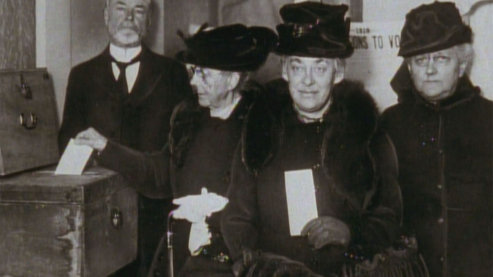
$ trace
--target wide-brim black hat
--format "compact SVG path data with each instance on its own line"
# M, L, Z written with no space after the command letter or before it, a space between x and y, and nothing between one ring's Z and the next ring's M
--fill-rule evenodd
M460 44L472 42L472 32L470 27L464 24L459 12L454 3L450 2L434 2L434 3L422 5L410 11L406 16L406 20L401 33L400 49L398 55L404 57L408 57L442 50Z
M277 43L277 34L268 28L262 27L247 27L241 24L235 24L218 27L210 30L201 29L191 37L183 39L187 48L176 55L177 59L183 62L216 69L228 71L256 71L266 60L270 51L274 49Z
M277 26L279 38L279 43L275 53L283 55L289 55L313 57L340 58L345 58L350 57L354 50L349 39L350 20L345 18L345 14L349 8L345 5L331 5L314 2L301 2L303 3L288 4L283 6L280 10L280 14L284 22Z

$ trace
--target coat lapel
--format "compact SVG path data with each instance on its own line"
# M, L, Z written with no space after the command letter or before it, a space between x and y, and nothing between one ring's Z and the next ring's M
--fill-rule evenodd
M111 97L117 99L121 98L120 92L118 91L112 70L111 63L111 59L109 51L109 46L107 46L105 50L101 53L94 69L93 78L96 88L103 93L107 93Z
M162 71L156 64L153 57L154 56L143 44L142 49L142 56L139 70L137 78L131 93L127 100L129 102L133 105L137 105L146 99L154 90L158 84L162 76Z

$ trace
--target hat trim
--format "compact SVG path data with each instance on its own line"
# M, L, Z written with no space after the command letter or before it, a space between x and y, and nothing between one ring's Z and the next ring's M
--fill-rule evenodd
M328 58L348 58L353 54L354 50L352 47L346 47L345 49L335 50L330 50L325 48L313 47L306 47L306 49L292 49L294 50L289 49L279 48L274 51L277 55L296 56L307 57Z
M258 58L258 55L254 55L251 59L249 59L244 62L239 62L232 64L230 59L224 61L224 63L217 63L217 60L210 62L199 59L192 54L184 52L184 53L179 56L178 59L183 62L203 67L221 70L228 71L241 71L239 72L248 71L254 71L261 67L265 63L266 59L267 61L268 53L265 58ZM257 57L257 59L253 58Z
M228 44L228 41L224 39L216 39L216 43L212 38L206 36L210 33L205 32L193 36L185 40L187 48L175 57L182 62L219 70L230 71L254 71L261 67L267 59L269 52L275 47L277 40L276 34L268 28L252 26L253 27L245 27L245 34L231 38L237 40L251 38L247 45L245 45L240 48L231 46L235 44ZM196 41L198 35L205 36ZM218 46L217 42L224 43ZM218 27L221 28L227 28L228 26ZM233 25L233 27L237 27L241 25ZM217 48L220 46L224 48Z
M451 31L446 34L440 40L432 42L417 49L408 50L407 52L402 50L410 43L401 45L398 56L407 57L413 56L425 53L433 52L438 51L449 48L453 46L458 45L465 43L472 43L472 32L470 27L463 25L459 25L454 27ZM463 32L467 32L467 35L462 35L459 39L455 40L449 40L456 35Z

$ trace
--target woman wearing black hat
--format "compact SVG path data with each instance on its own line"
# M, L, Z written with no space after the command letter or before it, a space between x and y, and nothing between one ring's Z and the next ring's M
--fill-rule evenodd
M402 188L404 204L404 227L409 234L416 236L420 251L424 257L432 276L492 276L493 270L493 103L481 96L481 90L472 84L466 73L472 59L472 30L465 24L453 2L435 2L417 7L408 13L402 32L399 54L405 61L392 80L391 85L399 96L400 103L387 109L382 116L382 126L393 139L399 159L399 181Z
M228 251L223 241L219 225L220 212L228 200L224 197L229 184L231 162L241 134L244 116L261 93L261 88L248 82L248 72L258 69L264 62L277 40L275 33L269 29L261 27L247 27L238 24L209 29L202 28L192 36L184 39L187 49L177 55L178 59L187 64L190 74L191 84L196 93L196 98L184 101L176 107L172 115L168 146L159 153L147 154L135 151L104 138L92 128L77 135L76 142L91 146L99 152L98 159L100 164L122 173L139 192L151 198L175 197L174 203L180 207L172 213L175 220L173 229L174 265L180 271L179 276L231 276L231 266ZM149 275L152 276L165 276L168 263L166 256L166 233L163 237L157 251Z
M353 49L349 41L349 23L344 17L347 5L334 6L311 2L285 5L280 11L284 23L278 26L279 42L277 52L283 56L282 74L285 81L277 85L274 99L267 112L251 112L247 118L246 130L242 139L242 148L233 165L232 183L229 190L229 202L223 213L223 233L235 265L233 269L237 275L247 271L248 276L291 273L281 276L299 276L293 265L293 260L303 264L320 275L341 274L343 265L372 259L374 253L390 246L398 232L401 211L400 192L397 182L396 159L390 142L385 135L377 131L377 109L371 96L358 84L344 80L344 59L352 54ZM306 208L308 214L297 219L292 214L303 213ZM299 201L291 201L301 194L309 196Z

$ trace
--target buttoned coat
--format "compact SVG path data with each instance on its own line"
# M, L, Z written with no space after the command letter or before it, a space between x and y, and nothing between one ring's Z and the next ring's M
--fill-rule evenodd
M430 276L492 276L493 272L493 227L492 223L493 211L493 103L481 96L479 88L472 85L467 76L460 78L455 93L450 97L435 105L428 103L416 92L406 69L402 67L400 72L392 83L400 97L400 103L387 109L382 116L381 125L391 137L397 151L399 163L399 182L403 191L404 213L404 226L407 232L417 237L419 250L424 257L430 272Z

